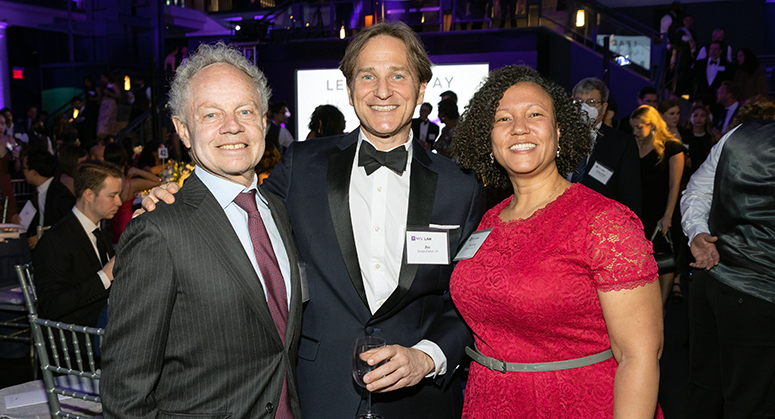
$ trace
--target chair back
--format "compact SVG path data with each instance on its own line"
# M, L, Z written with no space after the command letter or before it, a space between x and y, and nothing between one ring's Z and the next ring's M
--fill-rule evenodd
M65 396L100 403L98 384L101 372L97 367L92 341L96 338L99 342L104 334L104 329L62 323L39 318L37 310L37 296L35 290L31 263L15 266L29 314L28 316L33 333L33 338L45 385L51 416L76 419L87 419L88 417L75 413L63 411L58 396ZM55 378L55 374L69 376Z

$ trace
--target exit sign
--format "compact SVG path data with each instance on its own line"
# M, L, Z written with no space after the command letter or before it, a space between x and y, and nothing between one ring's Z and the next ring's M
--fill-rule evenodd
M25 70L21 67L13 67L12 72L12 78L15 79L23 80L24 76L23 75L23 70Z

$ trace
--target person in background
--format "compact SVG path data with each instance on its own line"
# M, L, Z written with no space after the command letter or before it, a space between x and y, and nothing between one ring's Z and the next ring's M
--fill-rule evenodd
M343 134L346 126L345 117L337 107L333 105L319 105L312 113L308 126L310 132L305 139L319 138Z
M603 124L603 118L606 113L610 96L608 87L598 78L586 78L577 83L572 92L574 99L585 113L591 128L592 148L589 155L583 156L575 173L569 174L568 180L574 183L581 183L593 190L630 208L636 215L640 215L642 210L642 197L637 143L631 134L627 134Z
M97 128L97 138L104 138L107 136L116 134L117 102L121 97L121 92L119 84L115 82L113 77L110 73L104 72L101 76L101 84L102 98L99 110L99 118Z
M70 191L73 196L75 196L75 188L74 179L77 167L81 163L87 160L89 156L86 150L73 144L69 144L61 148L59 152L59 162L54 177Z
M760 96L755 96L742 106L731 124L733 128L743 123L758 120L770 120L775 119L775 102L768 98Z
M268 114L269 124L266 136L266 140L268 144L272 144L279 151L283 153L294 140L291 134L285 126L291 114L287 107L286 103L281 101L270 104Z
M708 155L712 146L715 145L718 140L712 129L712 124L707 110L704 106L696 105L691 109L690 124L691 134L684 136L683 144L688 150L686 158L686 168L684 177L687 181L700 165L704 162Z
M681 117L679 104L677 100L670 99L666 100L660 101L656 108L666 125L669 132L680 141L683 141L684 136L688 136L688 131L679 126Z
M638 94L637 102L637 106L648 105L656 108L658 103L658 98L656 89L652 86L646 86L641 88ZM631 134L632 132L632 128L630 124L630 115L626 115L619 120L618 128L626 133Z
M738 65L733 77L733 83L737 86L740 92L739 100L745 101L757 95L765 97L769 97L769 87L765 71L755 53L750 48L743 48L737 52L737 63Z
M464 169L473 170L489 184L512 188L514 194L487 212L478 227L478 235L487 232L479 248L457 263L449 288L456 306L474 333L475 345L467 350L472 359L463 412L463 418L662 418L657 402L663 329L656 265L637 216L626 207L579 184L572 184L564 178L590 150L589 125L583 121L580 110L562 88L527 66L507 66L492 72L472 98L455 133L455 155Z
M43 150L37 150L24 157L22 169L26 180L31 185L35 187L31 200L36 209L36 213L32 220L28 229L28 240L30 247L34 248L37 242L37 226L43 228L51 226L71 212L71 210L75 203L75 197L62 183L54 181L57 165L56 157Z
M722 55L724 50L726 50L725 57L728 62L733 62L733 52L732 47L725 42L725 34L723 29L717 28L712 31L711 36L711 43L716 42L720 43L722 46ZM708 44L708 46L703 46L698 52L696 60L699 61L704 60L707 56L708 52L710 48Z
M719 138L735 126L731 124L739 110L740 106L739 100L740 90L732 81L726 80L719 87L716 94L718 111L714 115L714 131Z
M110 235L113 244L117 244L128 223L132 219L133 211L133 204L137 193L151 189L159 185L160 181L158 177L151 173L129 165L129 158L123 146L118 143L114 142L105 146L104 155L104 160L115 165L121 169L123 174L122 179L123 181L119 196L122 202L116 214L110 221Z
M6 133L7 126L5 114L0 113L0 190L4 199L0 201L4 205L0 207L0 216L4 217L6 223L10 222L17 223L21 221L17 213L16 199L11 180L11 171L14 170L13 162L18 156L18 151L15 157L13 150L18 150L18 145L12 135Z
M643 212L641 217L646 237L653 237L653 249L656 254L673 253L669 241L679 237L681 232L678 227L681 222L673 222L680 219L679 211L675 211L680 190L684 164L684 146L668 130L665 123L656 109L644 104L633 112L630 122L639 147L642 191L643 195ZM665 304L671 292L676 291L673 281L675 276L673 272L660 275L659 280L662 293L662 303ZM662 234L653 235L657 231ZM680 294L680 284L677 290Z
M749 122L731 130L712 148L708 157L692 177L681 200L682 226L691 243L691 251L695 258L690 299L689 379L686 418L775 418L775 393L773 387L775 372L775 281L775 223L775 120Z
M452 154L453 133L458 121L460 115L459 114L456 102L451 99L445 99L438 103L438 115L440 120L444 125L439 136L433 145L433 149L442 155L450 158Z
M122 181L121 173L117 167L105 162L86 162L78 167L75 177L77 201L70 212L45 233L33 252L33 262L40 314L43 318L96 328L100 313L107 303L110 288L113 281L114 252L109 240L108 232L100 228L101 220L113 218L121 204L119 196Z
M457 95L454 91L448 90L440 94L440 100L442 101L448 99L452 100L456 105L458 101L458 99Z
M418 139L427 150L433 148L433 145L439 135L439 126L428 119L429 116L433 109L431 104L426 102L421 105L419 113L419 117L412 120L412 131L414 138Z

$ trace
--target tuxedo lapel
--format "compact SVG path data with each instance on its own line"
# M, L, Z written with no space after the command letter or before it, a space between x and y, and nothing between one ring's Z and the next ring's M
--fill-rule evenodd
M78 251L73 254L78 254L89 255L88 258L90 264L100 270L103 266L93 247L91 240L90 233L87 234L77 217L72 212L67 215L66 225L69 230L68 237L74 238L73 245L78 246Z
M426 150L416 140L413 145L413 158L411 168L410 188L407 218L407 228L416 226L425 227L429 226L431 219L437 183L438 174L427 167L431 162ZM378 318L391 310L399 303L409 290L416 276L418 265L408 265L406 259L405 244L399 276L398 287L373 316L372 320Z
M330 211L340 250L353 286L364 304L368 307L368 302L359 265L352 224L349 203L349 188L351 176L351 172L357 146L357 139L360 131L356 130L343 138L339 144L340 150L332 154L329 158L327 176L327 188Z
M252 265L222 208L200 180L195 175L187 180L185 187L184 203L192 208L190 218L191 224L202 240L197 240L201 245L207 247L226 270L225 276L236 282L244 292L244 296L259 319L265 327L274 332L270 334L278 345L282 347L282 342L272 319L260 281Z

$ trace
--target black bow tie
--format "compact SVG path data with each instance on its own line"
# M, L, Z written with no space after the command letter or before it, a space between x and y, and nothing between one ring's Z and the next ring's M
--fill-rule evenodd
M424 125L427 125L429 122L429 120L427 120L420 122Z
M719 63L719 61L717 60L713 60L709 62L711 63L710 64L718 65Z
M369 176L380 167L385 166L400 175L405 171L408 153L405 147L399 147L388 152L377 151L370 143L363 141L359 152L358 161L358 165L363 167Z

